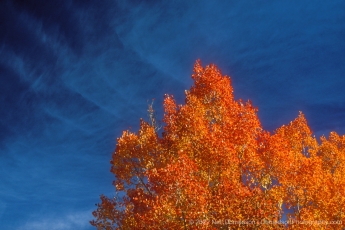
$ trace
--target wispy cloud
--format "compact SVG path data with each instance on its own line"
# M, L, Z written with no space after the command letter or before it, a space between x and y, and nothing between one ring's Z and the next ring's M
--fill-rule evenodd
M63 215L60 214L56 216L49 216L51 217L42 216L37 218L33 218L33 220L27 222L21 226L16 229L18 230L28 230L26 229L44 230L48 229L55 230L64 230L87 229L92 229L89 223L88 222L92 219L91 210L90 210L82 212L65 214Z

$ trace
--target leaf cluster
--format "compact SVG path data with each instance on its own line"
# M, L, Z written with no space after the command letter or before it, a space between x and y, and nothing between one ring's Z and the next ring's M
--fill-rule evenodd
M163 133L159 136L152 104L149 108L151 123L140 120L140 129L136 134L125 130L119 139L111 161L111 171L115 176L114 184L117 195L112 199L101 195L101 202L93 213L95 219L90 223L100 229L228 229L228 227L239 229L305 229L306 225L294 224L298 221L336 221L343 224L311 227L330 228L338 229L345 226L345 137L332 132L328 139L322 136L320 144L314 137L302 112L293 122L279 128L272 134L262 129L257 113L257 108L253 107L252 103L234 99L232 87L228 76L223 76L215 64L204 67L197 60L192 77L195 83L186 94L185 105L177 105L172 95L165 95L164 106ZM244 221L251 220L252 225L225 225L224 220ZM281 220L286 211L288 224L261 225L264 221L277 223Z

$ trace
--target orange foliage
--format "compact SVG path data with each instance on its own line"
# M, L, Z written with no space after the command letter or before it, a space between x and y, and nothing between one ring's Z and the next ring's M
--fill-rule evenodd
M117 140L117 145L111 160L111 171L116 177L114 183L118 195L113 200L101 195L101 202L93 213L95 219L90 223L100 229L277 229L281 228L296 229L339 229L345 225L345 137L332 132L329 138L322 137L320 145L313 136L302 113L288 125L284 125L273 134L263 130L257 115L257 110L250 102L234 101L233 90L230 84L230 78L222 75L214 64L203 68L198 60L194 67L194 84L186 94L186 105L176 105L172 96L166 95L164 102L165 115L163 120L165 124L163 135L159 136L151 108L151 125L141 119L139 133L123 132L122 137ZM318 221L333 221L333 224L321 225ZM282 219L284 212L288 213L286 217Z

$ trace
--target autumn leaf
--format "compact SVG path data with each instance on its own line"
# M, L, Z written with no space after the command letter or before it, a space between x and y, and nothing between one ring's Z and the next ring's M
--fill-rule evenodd
M305 117L301 111L295 120L271 133L262 129L257 113L258 109L249 101L235 100L233 94L230 78L222 75L219 69L214 65L203 67L199 60L195 63L193 76L194 84L190 89L185 91L186 99L184 105L177 105L172 95L165 95L164 103L163 132L159 134L158 122L151 103L148 110L150 121L140 120L139 132L124 131L121 137L117 139L117 144L111 160L111 171L114 175L115 196L111 198L101 195L101 201L93 213L94 219L90 223L99 229L225 229L229 226L220 226L216 220L251 220L253 224L231 226L240 229L281 229L285 228L304 229L304 225L295 224L291 221L332 221L336 224L321 227L337 229L345 228L345 137L332 132L328 139L322 136L320 144L314 137ZM279 222L287 210L289 225L262 225L263 221ZM318 224L311 227L318 230ZM197 225L197 221L203 224Z

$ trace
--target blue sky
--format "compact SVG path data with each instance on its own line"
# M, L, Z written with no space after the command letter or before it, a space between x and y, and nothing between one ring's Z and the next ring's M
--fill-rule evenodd
M300 0L284 1L166 1L162 3L151 1L75 0L67 1L45 0L5 0L0 3L0 200L0 226L4 229L92 229L88 222L101 193L111 196L115 191L111 184L113 177L109 171L111 154L122 131L130 127L134 132L138 127L140 117L147 118L147 104L155 97L155 106L159 116L164 93L173 94L179 103L183 102L185 89L189 89L192 83L191 75L194 62L200 57L204 65L213 63L219 66L223 73L231 76L236 98L249 99L259 108L259 116L265 129L271 131L296 118L300 109L305 115L311 128L318 137L333 130L341 134L345 134L345 0L323 1L319 0L309 1Z

